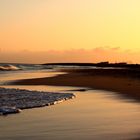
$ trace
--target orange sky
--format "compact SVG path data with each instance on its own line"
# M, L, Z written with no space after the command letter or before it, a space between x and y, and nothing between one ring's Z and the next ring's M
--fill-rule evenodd
M110 0L49 0L27 0L29 1L21 0L0 0L0 62L22 62L26 63L59 62L87 62L108 61L115 62L122 61L126 61L132 63L140 63L140 56L138 55L140 51L140 39L139 41L140 33L140 7L139 9L140 1L138 0L116 0L118 1Z

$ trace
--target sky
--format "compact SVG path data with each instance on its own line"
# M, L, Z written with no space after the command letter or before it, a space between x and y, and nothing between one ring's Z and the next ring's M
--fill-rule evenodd
M140 63L140 38L140 0L0 0L0 62L12 62L31 63L64 62L97 62L101 61L120 62L136 63Z

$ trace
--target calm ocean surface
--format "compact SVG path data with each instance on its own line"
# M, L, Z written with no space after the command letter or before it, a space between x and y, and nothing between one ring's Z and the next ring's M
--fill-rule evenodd
M121 98L120 96L112 92L103 91L97 90L87 90L89 91L81 92L76 91L72 92L76 95L76 98L57 105L47 107L32 109L23 110L20 114L9 115L5 117L0 116L0 140L47 140L101 140L131 140L140 139L140 104L136 102ZM78 87L67 87L45 86L14 86L2 85L8 80L12 80L26 78L44 77L51 76L58 74L57 72L53 72L43 71L37 70L39 71L9 72L5 72L0 73L0 77L1 87L16 88L46 91L69 92L66 90L79 89Z

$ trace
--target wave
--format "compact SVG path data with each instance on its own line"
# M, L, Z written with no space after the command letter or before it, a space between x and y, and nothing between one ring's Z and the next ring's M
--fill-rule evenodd
M21 70L21 68L10 64L8 65L6 65L0 66L0 71L8 71Z
M34 70L46 70L50 69L50 67L39 64L26 64L14 63L16 64L10 63L12 64L8 63L0 63L0 71L14 71L21 70L25 71Z

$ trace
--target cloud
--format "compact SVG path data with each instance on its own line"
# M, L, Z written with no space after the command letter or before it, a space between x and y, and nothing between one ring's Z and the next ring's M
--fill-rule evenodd
M3 62L12 62L29 63L42 63L65 62L91 62L91 63L103 61L118 62L125 62L140 63L140 58L139 53L133 53L130 51L123 51L118 47L99 47L91 50L81 49L79 49L61 50L54 50L42 51L34 52L29 50L25 50L18 52L0 52L0 61Z
M120 50L120 47L115 47L111 48L112 50L116 51Z

